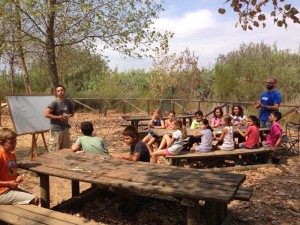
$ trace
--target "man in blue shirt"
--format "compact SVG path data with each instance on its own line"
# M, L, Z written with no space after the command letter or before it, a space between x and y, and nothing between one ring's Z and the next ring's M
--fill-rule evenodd
M267 91L264 91L261 95L260 100L255 103L255 107L260 109L260 119L261 127L265 127L269 128L271 125L269 121L269 116L271 112L275 111L279 111L280 104L282 100L282 96L280 92L276 89L277 84L277 80L275 78L271 78L266 81L266 85Z

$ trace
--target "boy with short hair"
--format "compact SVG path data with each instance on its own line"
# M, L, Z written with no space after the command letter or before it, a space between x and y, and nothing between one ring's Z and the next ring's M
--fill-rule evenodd
M123 133L123 137L124 141L127 145L130 145L130 154L121 156L122 159L130 160L131 161L135 161L150 162L150 153L147 147L146 143L143 142L138 140L138 133L137 129L133 126L128 126L124 129Z
M30 204L39 205L39 198L18 188L19 183L20 183L24 180L24 176L18 174L17 161L14 152L16 146L16 142L17 134L12 130L8 128L2 128L0 131L0 204L6 205L25 204Z
M201 112L200 110L195 112L195 121L194 119L190 127L192 129L199 129L200 127L200 123L203 119L204 116L203 115L202 110ZM190 136L189 139L188 147L191 149L193 147L194 143L200 143L201 141L201 136L199 136L199 132L194 132L193 136Z
M72 149L74 152L82 150L91 153L99 154L105 156L110 156L106 145L102 138L95 136L92 135L94 129L92 123L87 121L81 123L81 130L84 135L84 136L79 137L76 142L72 145Z

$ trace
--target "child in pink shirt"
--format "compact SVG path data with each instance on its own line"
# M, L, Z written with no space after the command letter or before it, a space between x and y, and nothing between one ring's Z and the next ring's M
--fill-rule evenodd
M276 111L275 111L271 113L269 117L269 121L271 124L270 130L269 134L264 134L264 135L266 138L266 140L262 142L262 144L264 147L269 146L267 147L272 147L280 145L280 141L278 141L280 138L282 134L282 128L280 124L278 122L281 118L282 116L280 112Z
M238 128L237 130L242 137L247 137L246 141L242 143L239 144L240 149L241 148L250 149L255 149L260 147L260 139L259 125L259 121L257 117L253 115L252 115L248 117L247 118L246 120L248 127L246 131L247 132L243 132Z

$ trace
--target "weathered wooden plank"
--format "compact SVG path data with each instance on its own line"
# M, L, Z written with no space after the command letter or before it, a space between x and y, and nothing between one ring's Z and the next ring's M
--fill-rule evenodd
M205 153L195 152L186 152L184 151L180 152L180 154L173 156L166 156L166 158L177 159L185 159L198 158L217 157L223 157L240 155L255 154L264 153L268 153L273 151L273 148L267 147L260 147L262 148L254 149L237 149L230 151L218 150L210 152Z
M17 225L21 224L28 225L42 224L49 225L66 225L81 224L94 225L99 224L82 218L81 218L58 212L40 207L32 205L0 205L0 216L1 220L11 224L15 224Z

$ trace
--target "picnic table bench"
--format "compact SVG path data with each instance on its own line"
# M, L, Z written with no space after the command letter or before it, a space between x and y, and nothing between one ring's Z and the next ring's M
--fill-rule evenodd
M172 156L170 155L165 156L169 161L170 159L170 164L173 165L179 166L180 164L180 160L184 159L189 160L196 160L211 158L217 159L218 158L230 158L241 155L249 155L265 153L269 153L273 152L274 147L260 147L262 148L254 149L235 149L230 151L222 150L215 150L210 152L204 153L199 152L195 151L182 151L177 155ZM278 150L282 148L284 147L279 147Z
M64 149L57 152L47 153L31 160L20 161L18 167L24 169L37 173L40 178L41 206L45 207L49 207L50 202L49 183L49 176L53 176L71 180L73 197L79 194L79 182L86 182L92 184L122 188L140 193L159 194L165 196L170 196L180 200L187 208L187 224L192 225L199 224L199 200L205 201L206 211L205 215L207 224L211 225L218 224L227 216L227 206L237 195L246 176L242 174L235 174L220 172L209 172L177 167L159 165L142 162L133 162L115 158L106 158L93 154L76 155L69 149Z
M10 224L15 225L73 225L97 225L100 223L93 222L83 218L81 218L63 213L33 205L0 205L0 221Z

